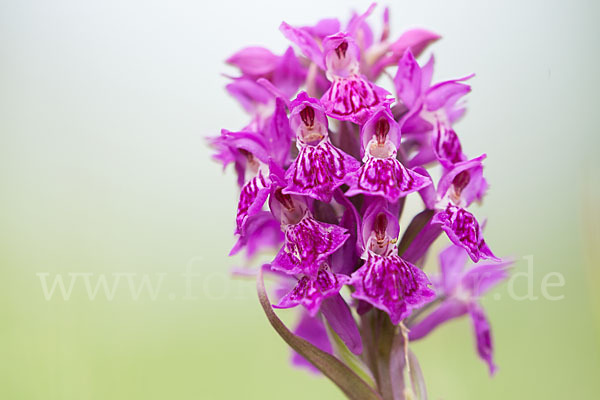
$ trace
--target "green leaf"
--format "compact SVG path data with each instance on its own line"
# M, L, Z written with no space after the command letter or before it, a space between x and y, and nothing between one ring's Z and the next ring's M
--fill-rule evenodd
M266 292L262 272L260 269L257 278L257 290L260 303L269 321L275 330L288 345L310 362L326 376L337 385L348 398L352 400L382 400L380 396L363 380L352 370L333 356L319 349L307 341L293 334L277 316L272 308Z

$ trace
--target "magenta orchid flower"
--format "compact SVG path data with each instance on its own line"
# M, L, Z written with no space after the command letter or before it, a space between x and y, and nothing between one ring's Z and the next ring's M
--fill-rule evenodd
M300 52L290 47L281 55L261 46L245 47L226 60L240 72L225 87L249 115L243 128L234 131L223 129L218 137L209 139L219 163L234 166L240 191L234 222L237 240L230 254L244 253L249 265L258 252L270 251L271 262L255 270L236 268L236 276L257 275L258 298L272 326L294 351L293 363L327 375L351 400L426 398L424 381L410 342L420 339L445 322L465 314L471 317L479 356L495 371L490 324L478 298L507 277L507 264L493 254L483 237L483 226L472 213L472 203L483 201L488 187L483 168L484 155L468 158L454 125L465 113L464 96L471 91L467 77L433 83L434 58L421 66L415 58L440 36L423 29L412 29L392 39L389 9L384 9L382 29L374 29L368 20L376 7L372 4L365 13L354 13L346 24L336 18L325 18L312 25L295 27L283 22L279 29ZM430 278L422 266L436 247L434 243L445 235L452 244L440 254L441 275ZM276 315L294 310L300 314L298 327L292 332ZM406 219L417 192L423 201L423 210ZM277 290L271 302L262 275L270 275ZM394 96L380 86L378 77L392 77ZM469 258L476 264L470 269L463 268ZM439 176L435 185L430 175Z
M284 188L284 193L306 195L322 201L329 202L335 189L343 184L345 176L359 168L360 164L356 159L332 145L329 138L327 117L319 101L308 97L303 91L291 104L290 125L296 136L296 143L299 153L295 161L285 174L290 183Z
M474 201L482 198L487 188L487 183L483 177L483 168L482 161L487 156L483 155L474 159L456 164L454 168L443 175L438 184L437 192L431 187L422 190L421 194L428 209L437 210L431 221L433 230L438 224L453 243L466 251L475 263L482 259L488 259L497 260L497 258L491 251L483 238L482 228L476 218L466 208Z
M375 112L363 126L361 132L362 144L361 151L364 155L363 159L364 163L357 171L349 175L346 181L350 187L346 193L347 197L359 194L384 197L389 202L394 203L411 193L418 191L431 184L430 178L419 174L404 167L397 157L397 148L400 142L400 129L398 124L393 118L388 108L383 108Z
M349 236L347 230L337 225L329 224L318 221L313 217L305 200L301 197L283 193L282 189L278 189L273 192L270 202L270 207L275 217L280 220L285 236L284 244L272 263L272 268L290 274L302 273L309 275L316 276L321 269L322 263L342 246Z
M362 257L365 261L364 265L351 275L351 282L356 290L352 296L386 312L390 317L393 324L397 324L403 319L409 315L412 309L421 307L433 299L435 293L428 287L430 283L425 273L413 265L399 257L396 243L399 232L399 224L392 214L387 210L383 202L375 202L366 210L362 230L363 248L364 252Z

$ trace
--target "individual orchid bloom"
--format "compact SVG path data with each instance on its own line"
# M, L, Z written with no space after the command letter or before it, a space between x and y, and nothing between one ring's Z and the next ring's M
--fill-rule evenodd
M286 113L284 101L276 98L274 108L269 115L259 125L252 123L238 132L232 132L223 128L220 136L207 139L217 151L213 158L222 163L225 168L229 163L234 163L238 178L238 184L241 186L257 172L258 166L257 161L267 164L271 160L284 169L289 163L291 138L292 135ZM250 178L246 176L249 171Z
M475 200L481 199L487 187L487 183L483 177L483 168L482 161L487 156L483 155L474 159L456 164L454 168L445 174L438 183L437 192L430 188L420 191L427 208L437 210L431 221L434 224L439 224L450 240L456 245L464 248L474 262L478 262L481 259L488 259L497 260L484 240L482 233L482 228L476 218L466 208Z
M508 267L513 262L503 261L491 264L474 265L471 269L465 269L468 258L463 249L455 245L451 245L440 253L439 259L441 272L441 276L437 279L436 288L439 296L444 299L432 312L410 328L409 336L410 340L417 340L423 338L436 328L448 320L468 314L472 319L478 355L487 363L491 375L497 369L493 361L493 346L490 326L487 318L479 302L480 298L497 284L508 278Z
M231 132L223 130L221 138L221 141L237 155L236 168L240 177L239 181L244 182L241 188L236 216L236 229L235 234L243 235L245 225L249 217L261 211L264 204L270 192L271 182L269 175L269 157L266 142L262 136L253 132Z
M323 41L324 60L327 78L331 81L331 85L321 99L325 107L327 114L339 120L347 120L359 124L364 123L375 109L389 104L393 101L388 97L389 92L367 80L360 72L360 51L351 35L347 33L342 32L335 35L329 36Z
M388 108L382 108L371 116L362 128L361 133L363 159L364 163L356 172L349 174L346 180L350 187L345 195L350 196L361 194L375 196L380 196L392 203L409 194L420 190L432 183L430 178L417 173L404 167L397 158L397 148L400 142L400 128Z
M305 56L323 71L331 84L321 99L327 114L336 119L362 124L367 119L374 108L391 103L392 99L388 98L389 92L369 81L360 71L360 50L353 37L354 31L361 25L358 20L349 25L347 32L339 32L325 37L320 44L306 28L295 28L285 23L281 24L280 29L287 38L298 46Z
M335 272L329 266L329 262L323 262L315 275L299 274L291 276L276 270L269 266L270 271L282 278L276 295L281 299L278 304L272 306L276 308L289 308L301 305L308 312L308 316L316 318L318 313L326 320L329 326L354 354L361 354L363 349L360 333L349 306L339 293L343 286L348 283L349 279L347 275ZM312 342L311 337L306 339Z
M254 132L235 132L223 131L219 142L223 147L229 148L230 153L236 156L236 169L240 176L239 181L244 183L241 188L236 217L236 234L243 235L245 226L249 217L261 211L264 204L271 190L270 165L277 165L281 166L286 163L289 156L290 132L283 102L278 99L274 114L269 117L269 123L262 134Z
M362 232L364 252L362 257L365 262L360 268L351 275L351 283L355 288L352 296L386 312L390 317L392 323L397 324L409 315L414 308L420 307L432 300L435 294L428 286L431 284L423 271L399 257L396 243L399 232L399 225L396 218L383 206L381 202L376 202L371 205L365 213Z
M303 54L322 68L322 54L318 51L319 45L326 37L342 32L347 32L353 37L360 50L360 69L372 82L379 77L386 67L397 65L398 61L407 49L411 49L413 53L417 56L423 52L427 46L440 38L440 36L430 31L421 28L407 30L396 39L391 41L389 21L389 8L384 9L383 18L383 29L380 39L376 41L373 32L366 20L374 11L376 4L374 3L362 14L355 13L343 30L339 19L332 18L319 21L316 25L299 28L295 28L283 23L281 29L284 34L302 50Z
M482 199L487 189L487 182L483 176L483 161L487 156L484 154L471 160L464 161L454 164L454 168L445 173L440 179L437 190L438 201L442 207L450 202L455 205L461 207L466 208L474 201Z
M288 183L283 193L305 195L326 202L331 201L333 191L343 184L345 176L359 168L360 164L357 160L332 145L329 139L327 116L318 100L310 98L302 91L291 104L290 126L296 137L296 143L299 153L295 161L287 171L286 176Z
M327 262L322 262L315 275L305 274L301 274L295 287L281 299L279 303L273 307L278 308L288 308L302 305L306 308L310 315L314 317L318 312L322 303L325 299L338 294L343 286L349 282L350 278L346 275L333 273Z
M273 261L272 266L274 270L282 271L288 274L297 274L301 273L314 276L319 270L324 261L341 247L348 238L347 230L337 225L324 223L314 219L304 198L300 196L286 194L279 188L274 191L270 198L269 206L274 216L280 221L285 237L284 244Z

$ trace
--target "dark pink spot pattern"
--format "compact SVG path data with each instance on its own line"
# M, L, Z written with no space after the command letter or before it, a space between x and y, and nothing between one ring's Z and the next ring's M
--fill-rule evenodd
M497 259L490 250L482 236L481 229L475 217L471 213L460 207L450 204L445 209L436 213L431 222L442 224L442 228L447 234L450 240L456 245L464 248L475 263L482 259Z
M360 166L359 162L351 156L333 146L327 139L316 145L306 145L302 147L297 158L287 171L286 178L289 182L287 187L284 189L284 193L306 195L325 202L331 201L333 191L344 183L344 178L350 173L357 170Z
M336 77L333 81L332 85L321 99L327 114L339 120L348 120L358 124L363 124L368 118L375 108L389 102L386 98L388 92L381 88L376 86L359 75L352 75L348 77Z
M350 187L346 194L348 196L353 196L359 194L365 194L384 197L390 202L394 203L400 198L426 187L431 184L430 178L419 174L405 167L394 157L384 158L386 159L371 157L356 172L348 176L346 180Z
M349 277L345 275L332 273L332 272L327 264L322 264L315 276L303 275L299 280L295 287L287 294L280 301L276 308L287 308L294 307L301 304L304 305L312 316L316 315L323 300L326 298L337 294L344 285L349 282Z
M316 220L310 216L305 216L298 224L288 225L285 230L285 241L284 245L275 258L272 264L272 268L278 270L291 274L303 273L306 274L314 274L319 268L322 263L332 254L342 246L349 236L346 229L339 226L325 223Z
M236 220L236 234L242 234L249 216L256 214L261 210L268 196L270 185L270 180L259 171L257 175L249 181L242 187L239 199Z
M444 127L444 126L438 123L437 129L433 139L433 148L436 156L440 163L447 168L451 168L453 165L466 159L463 153L461 144L457 135L453 129Z
M431 301L435 295L434 291L427 286L431 284L423 271L402 259L394 252L398 250L393 246L387 255L379 255L372 252L368 253L365 264L351 275L351 283L356 289L352 296L358 299L365 301L389 314L393 324L397 324L409 315L412 309L417 308Z

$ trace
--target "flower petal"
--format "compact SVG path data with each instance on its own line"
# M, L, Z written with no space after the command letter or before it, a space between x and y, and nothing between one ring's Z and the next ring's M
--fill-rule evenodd
M236 234L244 234L245 230L245 225L249 217L261 211L264 204L270 193L270 180L259 171L257 175L246 183L242 188L239 199L236 218Z
M333 354L333 349L329 339L325 325L319 316L311 317L307 312L303 312L297 325L293 332L297 336L307 341L317 348L329 354ZM321 373L316 367L293 349L292 364L299 367L307 368L311 371L317 373Z
M477 352L480 358L488 364L490 376L494 374L496 370L496 366L493 361L493 344L490 325L482 308L477 303L472 303L470 309L470 313L473 325L476 341Z
M291 274L303 273L313 275L316 273L320 266L321 262L340 248L348 238L347 230L339 226L324 223L317 221L311 217L307 216L296 224L288 225L285 232L285 244L275 258L272 265L273 269L282 271Z
M409 315L412 309L417 308L432 300L435 294L428 286L430 282L425 273L413 265L403 260L396 255L386 256L377 255L369 252L365 264L351 275L351 284L357 289L351 295L357 299L363 300L384 311L389 315L393 324L397 324L403 319Z
M240 236L231 251L229 255L234 255L244 248L246 248L246 258L250 258L259 251L265 248L271 248L275 250L280 247L284 239L284 236L280 228L280 223L274 219L270 212L264 211L260 212L248 218L245 225L245 231L244 235Z
M347 283L349 279L346 275L336 274L332 273L327 264L322 264L315 276L304 275L298 281L295 287L281 299L275 308L290 308L301 304L305 307L311 316L315 316L318 312L322 303L325 299L338 294L343 285Z
M473 298L479 298L496 285L509 277L508 268L514 261L509 260L503 260L503 261L493 264L476 265L464 274L461 282L461 286L469 290Z
M498 260L493 254L483 239L481 229L475 217L469 212L462 208L449 204L445 210L439 212L433 217L432 222L442 224L442 228L447 234L450 240L456 245L461 247L467 251L473 262L477 262L481 259L489 259Z
M362 125L370 116L377 107L384 106L391 103L391 99L388 99L389 92L382 88L373 84L363 77L358 75L351 75L347 77L335 77L331 86L323 96L321 100L326 109L326 113L333 118L344 121L350 121Z
M299 154L294 163L291 165L286 174L286 178L289 182L284 191L284 193L296 194L308 196L326 202L331 201L332 195L335 189L342 185L346 176L360 167L360 163L356 159L333 146L328 140L324 140L316 146L308 145L302 146Z
M248 47L239 51L227 59L226 62L239 68L243 74L254 76L260 76L268 74L274 70L279 61L279 57L274 54L268 49L261 47Z
M350 188L346 193L347 196L353 196L359 194L363 194L383 197L389 202L394 203L411 193L418 191L432 184L431 180L427 177L406 168L397 159L392 157L384 159L372 157L353 174L349 174L346 180L349 184Z
M442 324L452 319L465 315L470 310L464 302L451 298L441 303L434 311L433 311L415 325L410 327L409 338L412 341L418 340L426 336L436 328Z
M287 39L297 45L305 56L324 70L325 69L322 52L317 42L305 28L296 28L291 26L285 22L282 22L279 29Z
M441 283L445 294L451 293L462 278L464 269L468 260L468 256L462 247L451 245L440 253L439 257L441 273Z
M399 62L398 68L394 79L394 83L397 93L398 98L410 109L415 107L421 95L421 69L410 50L406 50Z

